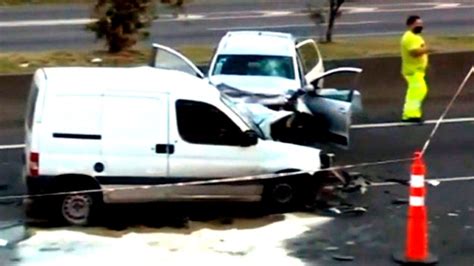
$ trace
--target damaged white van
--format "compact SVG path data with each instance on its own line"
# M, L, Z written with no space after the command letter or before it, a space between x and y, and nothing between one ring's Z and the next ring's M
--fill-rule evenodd
M216 89L203 80L180 71L159 69L148 67L126 68L43 68L35 72L29 97L25 122L25 173L29 194L38 194L74 191L78 192L49 198L48 207L62 219L71 224L81 225L89 223L102 203L132 203L137 202L213 200L258 201L263 200L275 205L285 205L300 202L310 190L309 182L316 183L321 173L316 171L329 166L330 159L318 149L268 140L259 128ZM183 182L287 172L306 171L315 175L303 174L256 182L191 186L174 186L162 187L158 185Z

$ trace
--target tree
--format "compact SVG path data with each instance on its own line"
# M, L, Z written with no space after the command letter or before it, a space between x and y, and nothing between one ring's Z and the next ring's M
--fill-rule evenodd
M147 28L151 26L154 19L156 18L155 13L156 6L154 0L97 0L97 3L94 7L92 17L97 20L86 27L96 34L97 39L105 39L109 53L117 53L127 49L136 44L139 39L148 37L149 35ZM183 0L160 0L161 4L182 8Z
M307 4L310 12L310 17L318 26L324 23L326 16L327 18L327 26L326 30L325 37L326 42L332 42L332 38L334 26L337 17L341 14L340 9L343 4L344 4L345 0L318 0L310 1L312 0L307 0Z

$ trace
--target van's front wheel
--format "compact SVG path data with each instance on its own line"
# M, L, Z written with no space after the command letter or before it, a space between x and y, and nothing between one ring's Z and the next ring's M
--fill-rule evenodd
M266 207L273 211L289 211L301 208L304 204L305 199L307 198L306 191L308 184L309 179L309 175L299 175L297 176L291 176L287 178L273 180L265 184L263 189L262 200L265 206Z

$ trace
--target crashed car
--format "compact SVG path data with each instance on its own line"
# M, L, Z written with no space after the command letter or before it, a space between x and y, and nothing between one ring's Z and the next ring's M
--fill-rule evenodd
M348 67L338 68L323 72L316 70L305 71L306 75L299 83L287 82L281 77L249 77L245 75L224 75L227 77L220 77L212 70L217 63L211 63L209 74L207 78L199 68L187 58L178 52L168 47L158 44L153 44L153 55L151 63L152 67L176 69L206 79L224 94L238 104L240 109L246 109L256 124L262 129L266 138L279 141L299 144L330 143L348 149L350 141L350 129L353 112L362 110L360 93L352 88L321 88L322 80L330 76L345 73L362 73L361 69ZM264 89L255 89L264 85L267 81L271 86ZM294 71L303 72L303 66ZM215 54L214 61L220 57ZM295 50L295 58L299 58L297 53ZM231 80L242 80L238 83Z
M229 31L220 41L210 64L208 78L214 84L224 83L250 93L277 94L284 94L287 90L305 87L308 82L320 76L324 71L323 59L315 41L310 39L299 42L290 34L286 33L262 31ZM321 78L318 83L319 87L324 86Z

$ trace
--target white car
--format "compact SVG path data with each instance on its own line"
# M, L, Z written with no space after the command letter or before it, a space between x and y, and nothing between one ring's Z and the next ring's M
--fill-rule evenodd
M210 65L208 77L212 84L219 84L223 83L247 92L257 94L284 94L289 90L296 90L305 87L324 73L323 59L315 41L310 39L297 43L295 39L291 34L285 33L258 31L230 31L220 41ZM322 79L318 85L322 86Z
M34 75L28 101L25 122L25 164L24 169L28 190L31 195L64 192L76 192L49 197L33 198L33 200L47 200L47 207L56 215L71 224L81 225L89 222L102 203L124 203L162 201L226 200L255 201L265 200L272 205L282 206L301 202L307 193L313 193L311 183L322 181L320 177L327 175L317 171L330 165L330 158L318 149L268 140L260 127L252 122L235 104L206 82L179 71L158 69L149 67L127 68L63 68L38 69ZM304 171L312 174L302 174L255 182L226 183L206 185L159 187L153 185L257 175L281 173L290 171Z
M179 70L207 80L237 103L245 103L253 118L255 123L267 128L271 139L294 143L306 143L306 140L327 143L333 143L344 148L348 148L350 141L350 129L353 110L361 111L360 93L352 88L321 88L322 80L329 76L344 73L359 73L363 70L357 68L345 67L324 71L320 54L314 41L308 40L295 45L291 35L278 33L264 33L259 37L252 32L231 32L224 37L214 55L209 71L209 76L204 75L196 65L186 57L171 48L158 44L153 44L153 56L150 65L154 67ZM278 59L291 70L286 73L293 73L286 77L265 75L250 75L246 72L228 72L240 67L232 63L226 71L228 60L242 59L247 69L260 64L251 62L250 57L260 59L264 62ZM278 48L268 48L267 54L275 54L286 50L286 56L256 55L264 52L263 47L255 52L251 52L254 46L248 44L244 45L228 40L243 41L244 36L249 43L253 40L256 48L261 46L254 42L262 38L280 40L281 44ZM237 52L239 47L243 47L240 55L228 56L226 50ZM300 54L308 54L306 63L302 63ZM238 35L237 39L232 39L233 34ZM268 73L274 70L270 67ZM249 58L246 54L252 54Z

